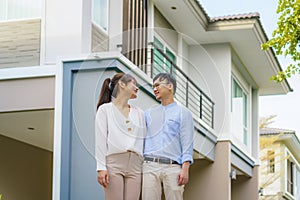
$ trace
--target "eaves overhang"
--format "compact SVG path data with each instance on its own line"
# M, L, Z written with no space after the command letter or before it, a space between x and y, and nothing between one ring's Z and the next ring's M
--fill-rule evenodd
M291 130L274 128L265 127L265 128L260 129L260 137L266 137L279 136L277 140L274 142L279 142L284 144L292 153L299 163L300 161L300 142L299 138L295 132L296 131Z
M207 15L200 3L196 0L174 0L170 1L160 0L156 0L155 5L170 23L183 37L189 45L203 44L207 45L211 44L228 43L231 47L233 52L237 52L237 56L241 64L242 70L248 73L244 75L250 77L253 88L259 89L259 95L266 95L285 94L293 90L287 80L280 83L270 81L270 77L283 70L273 50L269 49L264 52L261 48L261 44L267 42L268 38L261 23L259 14L257 13L242 14L211 18Z
M299 163L300 161L300 144L299 139L296 135L295 133L293 134L285 134L281 136L280 135L279 141L282 141L286 146L292 153L295 158L296 158Z

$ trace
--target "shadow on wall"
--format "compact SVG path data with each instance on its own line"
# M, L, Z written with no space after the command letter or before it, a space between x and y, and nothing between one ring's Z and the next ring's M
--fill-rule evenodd
M52 152L43 149L0 135L0 181L0 185L1 191L0 200L7 200L11 199L18 200L52 200L52 162L53 156Z

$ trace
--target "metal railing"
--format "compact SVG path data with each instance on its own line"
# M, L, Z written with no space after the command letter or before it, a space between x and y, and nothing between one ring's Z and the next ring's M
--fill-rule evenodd
M196 120L202 119L206 124L212 128L214 128L214 102L194 83L175 63L160 49L156 45L152 43L151 54L151 78L155 77L158 73L163 72L171 73L176 79L177 87L175 95L175 99L185 106L196 116Z

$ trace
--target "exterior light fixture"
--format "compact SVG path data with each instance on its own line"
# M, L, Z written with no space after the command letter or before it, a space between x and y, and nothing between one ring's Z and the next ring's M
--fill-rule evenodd
M236 180L236 170L234 169L233 168L230 172L230 178L234 180Z
M122 44L118 44L116 45L119 52L123 51L122 50Z
M264 189L262 188L263 187L259 188L258 192L259 196L263 196L264 194L263 195Z

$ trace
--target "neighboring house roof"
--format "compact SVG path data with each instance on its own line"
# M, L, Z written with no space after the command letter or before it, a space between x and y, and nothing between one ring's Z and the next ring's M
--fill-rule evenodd
M291 151L298 161L300 161L300 141L295 131L286 129L274 128L269 127L265 127L260 129L260 137L266 137L271 136L278 135L283 133L283 135L280 135L277 141L280 142L284 143L289 150Z
M265 127L261 129L260 130L260 135L278 135L282 133L285 134L295 134L295 131L286 129L275 128Z

